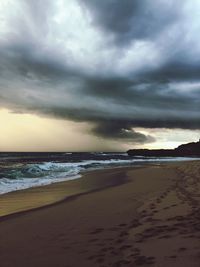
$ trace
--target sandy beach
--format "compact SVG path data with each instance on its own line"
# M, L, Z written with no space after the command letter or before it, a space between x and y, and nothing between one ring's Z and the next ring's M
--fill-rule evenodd
M7 267L101 267L140 266L173 267L177 266L186 267L200 266L200 214L199 210L200 194L200 161L176 163L164 165L147 166L139 168L119 168L92 172L85 174L82 179L10 193L0 197L0 267Z

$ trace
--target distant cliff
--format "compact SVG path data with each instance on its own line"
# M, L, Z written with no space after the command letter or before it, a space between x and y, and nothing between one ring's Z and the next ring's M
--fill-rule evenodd
M185 144L183 144L174 149L151 149L153 150L147 149L131 149L127 151L128 155L133 156L143 156L162 157L200 157L200 139L198 142L194 142Z

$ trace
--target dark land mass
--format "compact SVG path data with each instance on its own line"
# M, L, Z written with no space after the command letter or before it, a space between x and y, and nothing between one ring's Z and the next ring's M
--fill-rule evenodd
M174 149L151 149L153 150L147 149L131 149L127 151L128 155L131 156L143 156L162 157L200 157L200 139L198 142L194 142L185 144L183 144Z

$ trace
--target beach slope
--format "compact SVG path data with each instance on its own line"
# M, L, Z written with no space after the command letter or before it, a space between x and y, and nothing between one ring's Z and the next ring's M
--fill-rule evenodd
M45 207L29 211L1 217L0 222L0 267L7 267L36 267L73 267L142 266L171 267L175 266L190 267L200 266L200 214L199 210L200 190L200 162L179 163L157 166L150 166L142 168L125 168L94 172L86 175L78 181L71 181L71 187L75 182L79 189L70 198ZM57 185L53 185L48 190L56 192L56 196L60 195ZM27 202L29 200L24 190L24 197ZM65 182L60 190L68 187ZM45 187L39 191L45 192ZM62 199L55 197L57 201ZM20 196L23 198L23 191ZM78 185L79 181L82 185ZM64 198L64 194L60 198Z

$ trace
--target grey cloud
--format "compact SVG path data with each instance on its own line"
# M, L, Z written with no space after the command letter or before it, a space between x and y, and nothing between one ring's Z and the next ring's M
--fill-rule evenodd
M50 1L26 1L21 7L24 11L24 16L19 20L11 19L10 23L16 27L12 34L7 34L7 39L0 41L0 102L2 107L8 107L16 112L29 112L52 117L68 119L75 121L85 121L93 124L92 134L103 138L114 139L118 141L138 143L153 142L154 138L134 131L133 127L156 128L167 128L200 129L200 80L199 76L200 68L197 58L198 54L187 53L190 48L184 40L180 43L175 40L171 45L162 47L164 52L154 68L146 68L144 61L141 69L135 74L130 67L125 75L109 69L106 76L104 70L100 68L94 73L87 72L86 67L81 64L72 64L72 57L69 49L66 54L54 43L46 47L44 40L48 35L49 29L49 20L53 11ZM111 0L105 1L83 0L81 6L86 7L91 13L96 28L104 32L106 50L110 51L114 47L119 46L119 61L123 59L124 53L120 53L122 44L129 48L129 42L149 39L157 45L161 44L159 36L172 25L181 25L182 21L180 2L168 1L135 1L130 0L118 1ZM108 33L115 36L113 44L106 42ZM197 89L187 89L188 83L197 83ZM115 60L108 55L107 61L113 60L112 67L115 71ZM186 89L183 90L177 87L180 83L185 84ZM177 44L176 52L171 53L171 48ZM168 42L170 37L166 37L162 43Z
M157 70L153 70L146 72L143 76L146 81L153 82L169 83L173 81L197 81L199 80L200 66L199 62L188 62L188 60L182 61L178 61L179 59L178 57L174 59L178 60L176 62L172 61L170 61L165 64L158 69Z
M151 136L142 134L142 133L134 131L132 128L131 123L129 124L123 121L103 121L98 123L97 126L93 128L93 133L97 136L98 136L111 139L122 140L124 139L126 142L143 143L153 142L156 140Z
M140 0L126 0L122 1L118 0L79 0L80 4L85 6L91 13L93 19L93 23L98 27L103 30L110 34L113 34L117 43L126 44L126 46L128 41L153 38L162 31L163 31L170 25L177 20L181 12L181 8L183 5L180 0L175 3L172 1L162 1Z

